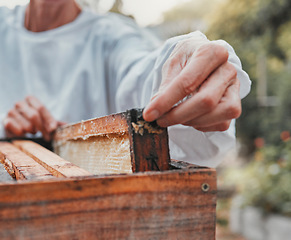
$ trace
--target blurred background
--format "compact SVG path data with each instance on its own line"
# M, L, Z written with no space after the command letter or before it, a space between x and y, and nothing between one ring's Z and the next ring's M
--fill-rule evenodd
M252 81L252 91L243 101L243 113L237 121L237 129L238 145L236 150L229 153L222 165L218 169L218 177L217 236L217 240L248 240L279 240L290 239L291 213L291 145L290 141L291 119L291 0L285 0L121 0L79 0L80 4L101 13L109 11L116 12L133 18L154 37L163 41L168 38L193 31L199 30L206 34L210 40L223 39L232 45L240 58L244 69L249 75ZM28 0L0 0L0 6L4 5L11 8L19 4L27 4ZM272 230L270 226L275 226L276 230ZM247 218L251 217L254 222ZM251 230L252 225L255 229Z

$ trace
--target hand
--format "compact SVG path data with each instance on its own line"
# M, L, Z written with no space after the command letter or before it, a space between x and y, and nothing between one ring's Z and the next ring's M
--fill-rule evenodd
M14 108L9 111L4 121L4 127L6 131L8 137L23 136L27 133L34 134L39 131L42 132L43 137L47 141L51 140L52 134L58 126L64 124L55 120L45 106L36 98L32 96L27 96L24 100L19 102L15 104Z
M228 129L232 119L240 117L241 111L241 102L239 94L239 88L240 86L235 67L228 61L228 52L223 46L212 43L205 39L190 38L177 44L171 55L164 65L162 72L162 82L158 92L144 110L143 114L145 121L152 121L157 120L158 125L162 127L166 127L177 124L182 124L187 126L191 126L200 131L224 131Z

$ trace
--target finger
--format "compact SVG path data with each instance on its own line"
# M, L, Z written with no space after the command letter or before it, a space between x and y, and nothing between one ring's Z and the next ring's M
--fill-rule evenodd
M15 109L10 110L7 115L8 119L13 119L13 122L17 122L17 123L21 128L24 134L25 133L33 133L35 130L32 124L26 119L14 108Z
M196 129L203 132L208 132L219 131L221 131L219 132L228 130L229 127L231 123L230 119L229 121L226 121L222 123L211 126L205 127L198 127L194 129Z
M52 132L57 128L58 124L57 122L50 113L47 109L38 99L33 96L30 96L26 98L26 100L30 106L37 110L40 115L42 122L42 127L43 125L42 132L44 134L50 133Z
M178 47L179 52L175 49L176 51L173 52L163 66L162 70L162 74L163 80L160 86L159 91L163 89L165 87L179 75L183 69L187 64L189 59L192 56L188 56L187 52L181 47Z
M239 81L240 80L236 79L235 83L228 87L223 97L220 102L214 110L208 113L196 118L194 118L190 121L182 123L188 126L192 126L197 129L198 128L204 128L214 126L212 125L222 124L226 121L228 121L232 119L235 119L239 117L241 113L241 100L239 96Z
M16 121L14 120L16 119L10 118L6 118L3 123L4 124L4 128L6 132L7 132L9 136L13 137L14 136L22 136L26 133L23 130L22 126Z
M159 85L159 90L151 99L152 102L163 90L168 84L176 78L185 66L187 64L188 60L187 54L183 51L182 47L178 47L174 49L174 50L168 59L163 66L162 71L163 80L160 86Z
M229 63L225 63L219 68L205 81L196 94L186 101L180 104L175 108L170 111L157 120L157 122L161 127L165 127L170 126L175 124L184 123L210 112L216 107L223 96L226 90L236 79L236 71L233 66Z
M170 57L163 66L162 71L163 81L161 84L160 88L164 88L163 87L168 85L175 77L177 77L182 70L185 65L186 65L187 61L187 60L184 54L178 54L174 56L172 56Z
M15 107L22 116L28 120L31 124L34 130L33 129L33 133L36 133L36 130L41 130L42 128L42 122L40 114L32 107L25 101L22 101L15 104Z
M146 121L151 121L155 120L165 113L169 111L177 102L194 91L214 70L222 64L227 61L228 53L226 49L218 45L213 44L209 43L201 46L193 55L190 61L177 77L166 87L162 90L159 94L145 109L143 114Z
M44 140L49 142L52 138L52 135L50 133L46 132L42 132L42 133Z
M165 63L162 70L163 80L161 84L160 89L169 84L169 82L173 81L174 78L179 75L183 68L187 65L189 60L192 56L195 50L196 49L205 44L205 42L209 43L209 41L202 35L198 33L194 36L188 39L186 39L177 43L176 46Z
M58 127L63 126L67 124L67 122L59 121L58 122Z

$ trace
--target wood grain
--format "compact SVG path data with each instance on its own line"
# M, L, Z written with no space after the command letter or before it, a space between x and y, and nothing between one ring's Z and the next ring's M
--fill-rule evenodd
M108 134L106 135L102 135L91 137L86 140L80 139L74 140L70 140L58 142L58 144L54 144L54 151L61 157L86 170L94 174L109 174L128 173L132 173L132 166L130 152L129 139L127 134Z
M198 165L196 165L182 161L177 160L173 159L172 158L169 164L170 165L170 169L185 169L183 170L192 169L207 169L207 167L202 167Z
M21 180L25 179L29 180L36 179L48 179L53 177L53 175L46 169L42 166L36 162L30 157L21 151L16 147L10 143L6 142L0 142L0 151L2 156L1 158L1 162L6 165L7 170L10 172L14 175L17 180Z
M125 173L153 171L161 171L168 170L170 160L168 144L168 136L167 129L162 129L153 123L145 122L142 116L142 109L131 109L129 111L89 120L59 128L56 132L54 139L54 151L62 157L87 170L95 174L102 174ZM131 163L131 169L127 168ZM111 147L104 147L105 144Z
M66 177L87 176L92 175L91 173L75 165L70 162L63 159L57 155L43 147L31 141L24 141L18 140L20 141L13 141L13 144L19 148L25 153L35 160L38 163L48 170L48 171L52 173L53 176L60 177Z
M125 133L128 131L128 127L126 119L126 113L121 113L115 114L98 118L91 119L77 123L67 125L63 127L58 128L54 136L54 141L63 141L81 139L85 140L91 137L100 135L104 135L112 133Z
M127 175L122 175L68 179L64 179L42 182L29 182L10 185L0 184L0 240L20 239L24 240L49 239L58 239L62 240L81 239L178 239L215 240L216 173L208 169L200 170L195 168L188 171L175 171L151 172ZM204 183L209 186L207 191L203 190Z
M133 172L159 171L169 170L170 159L168 143L168 135L167 128L161 129L154 123L146 123L142 116L142 110L138 109L133 109L128 112L128 121L129 133L131 156L133 168ZM143 128L142 134L135 129L133 124L141 123L144 124L149 124L150 128L158 129L158 131L149 132L147 128Z

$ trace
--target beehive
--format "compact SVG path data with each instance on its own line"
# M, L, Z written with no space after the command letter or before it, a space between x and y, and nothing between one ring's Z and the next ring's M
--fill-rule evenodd
M216 173L214 169L203 168L175 160L170 160L166 129L160 129L155 126L148 131L148 125L144 130L140 130L144 125L140 116L140 111L132 110L127 112L90 120L67 126L58 130L55 136L55 143L57 151L70 158L65 160L52 152L31 141L14 141L10 143L4 142L0 143L0 239L133 239L187 239L208 240L215 239L216 185ZM106 144L123 145L120 160L127 163L118 163L118 153L117 149L114 156L111 152L115 149L105 146ZM82 159L87 162L84 167L76 166L82 164ZM90 163L94 169L93 174L90 170ZM108 159L107 163L102 163L102 159ZM98 143L105 147L97 148ZM98 163L91 163L96 158ZM70 152L70 147L75 149ZM105 151L106 147L110 152ZM99 152L102 156L97 156Z

